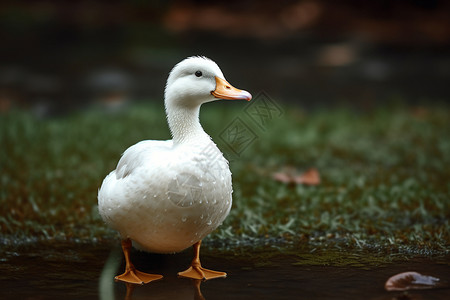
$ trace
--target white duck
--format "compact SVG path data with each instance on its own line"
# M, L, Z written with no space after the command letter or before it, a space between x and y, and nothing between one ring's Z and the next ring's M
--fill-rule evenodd
M220 225L229 213L232 203L232 192L231 173L226 159L199 123L199 112L201 104L219 99L252 100L249 92L233 88L224 78L223 74L217 64L204 57L190 57L175 65L168 78L165 91L165 105L168 122L173 139L165 141L148 140L139 142L126 150L120 160L116 169L105 178L98 193L99 212L106 223L119 232L122 238L122 247L126 261L126 270L122 275L116 276L116 280L140 284L163 278L161 275L147 274L136 270L130 259L130 250L132 245L143 250L160 253L172 253L181 251L193 245L195 255L190 268L183 272L178 273L179 276L198 279L209 279L226 276L226 273L204 269L200 263L199 255L201 240Z

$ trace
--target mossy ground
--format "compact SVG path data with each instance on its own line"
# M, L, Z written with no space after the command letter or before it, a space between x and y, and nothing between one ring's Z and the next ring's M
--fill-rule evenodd
M270 244L281 249L292 247L307 247L309 252L324 249L355 251L360 249L393 255L449 254L450 246L450 109L446 104L415 107L404 105L394 105L366 111L343 108L312 109L308 111L295 107L284 108L284 113L276 116L262 128L253 122L243 108L246 103L226 103L207 104L202 108L201 117L203 126L229 159L233 174L234 204L230 214L222 226L208 237L205 242L226 245ZM116 114L108 114L95 109L63 117L39 119L26 112L15 111L0 115L1 170L0 187L0 218L1 240L2 244L15 244L30 241L50 240L92 242L116 239L116 233L106 227L97 212L97 191L103 179L115 166L122 152L131 145L143 139L170 139L162 104L138 104ZM255 134L256 139L237 155L228 146L221 135L237 115ZM318 168L322 182L316 186L290 185L275 181L271 175L286 166L291 166L301 172L311 167Z

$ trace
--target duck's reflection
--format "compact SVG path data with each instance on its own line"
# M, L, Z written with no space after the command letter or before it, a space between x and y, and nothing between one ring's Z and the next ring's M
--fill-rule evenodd
M140 286L135 284L126 283L126 289L125 300L152 299L184 299L205 300L205 299L201 291L201 280L189 279L191 280L171 280L163 285L161 282ZM119 291L115 294L120 297L121 292Z
M114 276L123 268L121 258L121 252L119 248L114 248L106 261L99 280L99 295L101 300L120 299L175 299L190 299L201 300L205 299L201 291L202 280L189 279L177 277L177 271L184 262L191 256L187 253L176 256L171 256L166 261L166 256L154 256L143 253L134 253L136 259L140 265L145 265L146 261L150 266L157 266L155 272L164 275L163 279L143 285L139 285L128 283L114 281ZM215 279L211 281L222 280L220 279Z
M126 289L127 289L126 291L125 300L131 300L132 298L132 296L133 292L137 285L129 283L125 283L126 285Z
M202 281L200 280L192 280L193 286L194 284L195 290L194 299L197 300L205 300L205 299L201 292L200 286Z

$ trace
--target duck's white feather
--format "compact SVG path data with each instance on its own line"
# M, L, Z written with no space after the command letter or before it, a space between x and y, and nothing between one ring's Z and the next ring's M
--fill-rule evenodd
M141 141L125 151L116 168L104 180L98 194L99 211L105 222L118 231L124 239L129 238L142 249L154 252L167 253L181 251L202 239L220 225L228 214L232 204L232 195L231 173L226 160L220 151L203 130L198 119L200 104L214 100L209 91L214 88L214 76L224 76L214 62L200 57L194 57L186 60L176 66L169 77L166 89L166 109L170 128L173 135L173 140L165 141ZM190 73L200 68L205 74L201 80Z
M146 140L147 141L142 141L132 146L125 151L122 156L118 163L115 173L117 180L125 177L132 173L137 167L142 166L145 161L151 159L155 156L158 156L158 153L162 153L171 149L173 145L173 140L162 141Z
M220 225L228 214L232 203L231 173L227 162L212 141L208 149L200 149L191 145L182 146L174 148L167 147L170 142L146 141L137 144L129 148L122 159L136 157L139 164L132 163L133 168L128 168L127 164L109 174L105 179L99 192L99 205L100 213L106 222L113 228L119 231L123 238L129 238L140 245L140 248L153 252L167 253L180 251L192 245L203 238ZM209 157L215 157L214 161L210 161ZM140 150L133 154L133 149Z

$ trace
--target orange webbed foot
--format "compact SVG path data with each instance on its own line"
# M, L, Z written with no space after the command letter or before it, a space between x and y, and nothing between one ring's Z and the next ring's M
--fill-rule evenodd
M178 276L188 278L200 280L207 280L217 278L222 278L227 276L227 274L223 272L215 271L203 268L201 265L199 256L200 256L201 241L194 244L194 258L192 262L190 267L186 270L178 273Z
M125 272L122 274L115 277L115 281L122 281L127 283L138 284L142 285L156 280L162 279L163 277L162 275L154 274L149 274L136 270L130 259L130 252L132 245L131 239L123 239L122 242L122 248L124 255L126 263Z
M129 283L137 284L141 284L141 285L157 280L161 279L164 277L162 275L154 274L149 274L133 269L135 268L131 268L126 270L123 274L116 276L115 279L117 281L121 281Z
M223 278L227 276L227 274L223 272L206 269L200 266L190 266L186 271L180 272L179 271L178 276L188 278L203 280L208 280L218 278Z

